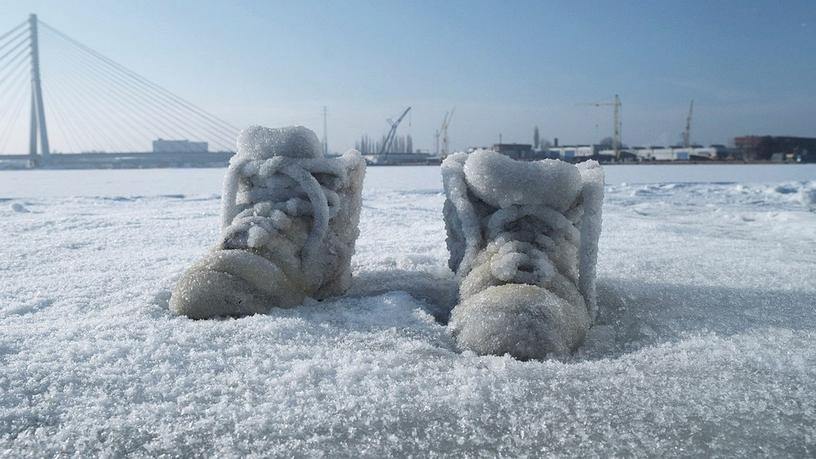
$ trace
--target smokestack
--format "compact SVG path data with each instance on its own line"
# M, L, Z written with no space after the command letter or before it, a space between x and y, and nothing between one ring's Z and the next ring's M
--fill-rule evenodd
M559 145L558 139L559 138L555 137L553 142L553 146L556 147L560 146Z

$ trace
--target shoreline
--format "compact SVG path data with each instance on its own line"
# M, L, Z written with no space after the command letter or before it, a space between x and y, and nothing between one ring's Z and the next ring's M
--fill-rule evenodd
M0 158L0 172L7 171L80 170L136 170L159 169L199 169L226 168L227 164L221 165L215 164L185 165L169 164L165 165L137 164L124 164L116 165L108 163L105 167L84 167L80 164L71 165L66 167L55 166L35 167L3 167L2 158ZM790 166L816 164L812 162L776 162L768 160L763 161L713 160L699 160L695 161L679 161L603 162L599 163L604 167L611 166L687 166L691 165L710 166L720 165L739 166L763 165L770 166ZM438 167L441 163L417 164L403 163L405 164L367 164L367 167ZM579 162L570 162L575 165Z

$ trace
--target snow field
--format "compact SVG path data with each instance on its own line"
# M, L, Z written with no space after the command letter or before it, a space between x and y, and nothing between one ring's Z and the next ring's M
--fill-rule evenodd
M371 168L367 174L351 296L236 320L194 321L172 315L167 307L174 280L218 238L218 180L208 193L187 170L163 171L160 179L99 195L72 196L0 195L0 426L0 456L98 455L319 456L491 455L644 456L812 456L816 448L816 241L815 182L766 179L764 183L665 183L607 186L598 261L599 322L578 354L568 361L525 362L458 351L446 328L432 319L452 303L455 284L447 267L441 184L429 187L438 168L412 168L414 186L376 187L402 168ZM74 183L93 173L117 177L115 172L73 171L56 175ZM180 183L196 193L176 194Z

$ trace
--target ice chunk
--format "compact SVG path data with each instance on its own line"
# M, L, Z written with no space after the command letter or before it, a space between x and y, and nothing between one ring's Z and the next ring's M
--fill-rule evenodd
M22 204L18 202L14 202L10 205L10 209L14 212L21 213L30 213L30 211Z
M581 174L582 187L581 196L581 206L583 213L579 226L580 230L581 246L579 265L579 290L584 297L592 320L596 318L598 313L597 309L596 288L595 284L598 243L602 228L602 209L604 189L604 173L599 163L595 161L586 161L576 165Z
M343 293L351 285L350 261L357 237L365 163L358 151L351 150L339 158L323 158L315 133L303 127L272 129L254 126L242 131L238 140L238 153L231 159L225 180L222 198L221 237L213 253L189 269L176 286L170 305L175 312L197 318L263 312L274 306L284 307L299 304L307 297L319 299Z
M264 159L276 157L305 158L318 158L322 156L320 143L314 132L303 126L296 126L279 129L272 129L260 126L250 126L239 134L237 145L240 159Z
M803 185L799 191L799 200L805 207L814 208L816 207L816 182L808 182L807 184Z
M480 150L471 154L464 164L464 172L470 191L480 199L493 207L504 208L513 205L543 205L559 210L565 210L574 201L581 189L580 174L574 165L558 160L546 159L542 161L523 163L525 167L519 167L520 163L506 156L486 150Z
M541 358L551 353L564 354L578 347L597 312L595 286L595 268L601 225L604 176L599 163L592 161L575 165L556 160L521 162L491 151L479 150L469 155L462 153L450 156L443 163L443 182L447 197L444 208L450 266L460 280L459 301L452 314L451 327L460 347L485 354L509 353L519 358Z

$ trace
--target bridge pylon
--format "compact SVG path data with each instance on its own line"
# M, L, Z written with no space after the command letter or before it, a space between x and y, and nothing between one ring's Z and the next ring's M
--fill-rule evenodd
M50 153L44 107L43 102L39 62L38 33L38 20L36 14L30 14L29 19L30 49L31 65L31 109L29 153L30 157L30 163L32 167L38 167L46 164ZM39 153L38 150L38 139L39 141Z

